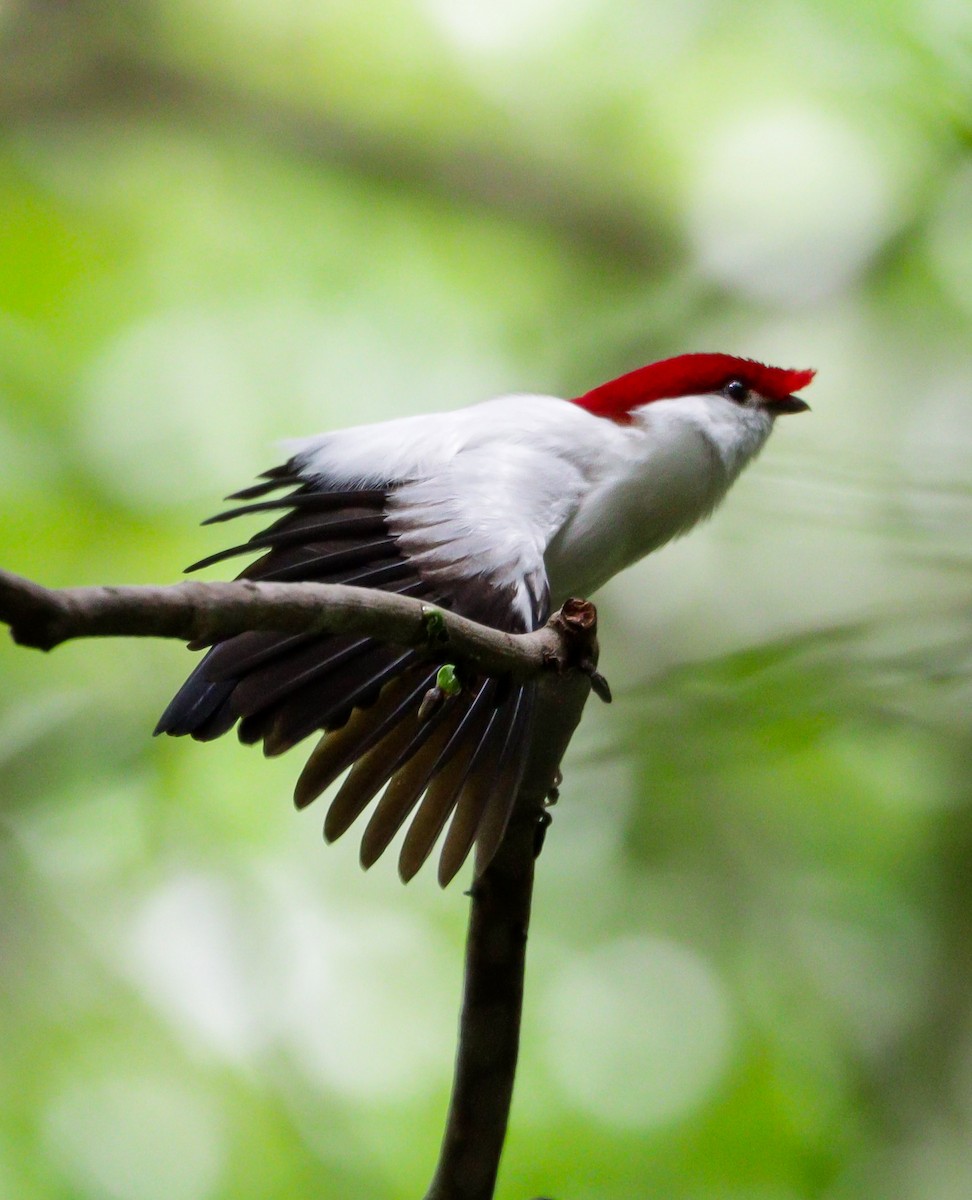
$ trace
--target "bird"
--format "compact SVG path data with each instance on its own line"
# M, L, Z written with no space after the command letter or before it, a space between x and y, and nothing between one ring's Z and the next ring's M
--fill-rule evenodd
M245 554L257 554L238 579L352 584L419 598L497 629L515 633L538 629L569 596L589 596L615 574L710 517L740 473L764 446L778 416L803 412L810 406L795 394L810 383L816 371L775 367L726 353L684 353L629 371L572 399L530 394L506 395L447 412L406 416L284 443L287 459L226 500L243 502L208 519L206 525L266 512L276 516L265 530L192 564L190 572ZM367 869L377 860L409 818L397 865L403 882L415 876L443 834L437 877L443 887L457 874L475 845L475 874L485 869L502 840L529 748L536 683L469 675L449 702L419 711L442 666L418 649L386 645L367 637L247 631L214 643L164 711L155 732L210 741L237 726L240 740L279 755L313 734L319 739L299 775L293 799L303 809L346 773L324 819L325 840L336 840L381 794L364 831L359 858Z

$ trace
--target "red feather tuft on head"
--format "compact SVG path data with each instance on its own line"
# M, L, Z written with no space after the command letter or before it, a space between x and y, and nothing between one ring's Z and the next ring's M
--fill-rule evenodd
M730 381L739 380L752 390L769 399L780 400L808 385L816 374L813 369L799 370L768 366L750 359L724 354L690 353L656 362L632 371L589 391L572 401L589 412L622 423L629 423L632 409L657 400L719 392Z

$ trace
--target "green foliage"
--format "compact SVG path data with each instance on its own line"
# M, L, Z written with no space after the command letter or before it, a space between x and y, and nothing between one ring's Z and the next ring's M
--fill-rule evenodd
M461 690L461 684L457 676L455 666L451 664L445 664L438 670L436 678L436 687L441 690L444 695L450 697L458 695Z

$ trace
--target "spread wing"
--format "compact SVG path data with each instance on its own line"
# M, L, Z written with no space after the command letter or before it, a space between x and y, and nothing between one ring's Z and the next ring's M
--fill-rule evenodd
M473 676L462 679L461 693L420 718L419 708L442 662L420 651L381 644L366 637L279 634L253 631L212 646L165 711L155 732L212 740L236 726L243 743L263 742L266 754L281 754L312 733L324 731L296 783L295 803L304 808L351 767L326 814L325 837L339 837L381 793L362 837L361 862L370 867L410 816L398 866L403 880L415 875L449 821L439 863L439 881L445 886L477 844L477 870L487 865L502 837L526 761L533 704L533 685ZM306 453L264 474L263 481L229 498L246 502L209 520L213 523L260 512L280 514L262 533L194 564L190 571L242 554L259 554L240 574L241 579L349 583L420 597L499 629L517 632L536 628L549 614L541 545L528 531L496 542L491 511L476 513L475 454L463 468L464 506L452 502L448 461L432 476L409 482L310 473Z

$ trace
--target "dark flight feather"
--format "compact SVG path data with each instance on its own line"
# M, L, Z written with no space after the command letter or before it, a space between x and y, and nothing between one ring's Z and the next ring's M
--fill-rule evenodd
M313 485L305 483L293 493L274 500L260 501L217 513L201 522L203 526L218 524L250 514L290 508L318 511L330 511L342 508L368 504L382 508L388 495L386 490L356 490L333 491L314 490Z
M453 703L448 710L444 710L433 720L426 722L430 729L425 744L410 756L391 778L375 808L362 837L360 858L363 866L368 869L380 857L415 806L442 760L444 751L462 718L464 710L459 704Z
M272 469L261 474L262 482L246 487L228 495L225 500L246 500L255 499L286 487L294 487L302 485L305 481L296 473L286 467Z
M386 687L373 708L355 710L344 725L323 736L305 764L295 787L294 799L296 807L304 808L315 799L359 757L379 742L411 710L416 710L430 684L428 676L423 676L417 686L410 675L400 677Z
M399 855L399 875L407 883L426 861L454 808L478 746L489 723L496 685L494 680L481 680L469 706L440 756L431 780L408 829Z
M400 877L408 881L426 860L452 814L438 873L443 886L459 870L474 844L479 844L476 869L484 869L503 836L527 754L533 685L510 686L483 677L464 680L462 690L419 721L419 706L434 682L441 657L360 637L251 631L214 644L166 709L155 730L209 741L237 725L242 742L263 742L265 754L281 754L315 731L323 733L297 780L294 803L304 808L351 767L329 807L324 824L327 840L339 837L381 792L362 839L361 862L370 867L412 815L399 858ZM211 517L206 525L258 513L280 513L269 526L244 542L198 560L189 570L197 570L249 552L259 556L242 571L240 579L348 583L422 597L499 629L520 632L524 624L512 605L512 592L499 592L480 576L458 578L453 587L439 570L431 580L401 551L387 524L388 502L396 487L328 490L323 482L308 482L289 464L265 473L262 481L227 498L250 502ZM534 628L547 616L545 597L534 603ZM287 495L262 499L281 488L291 488Z
M446 886L460 869L472 846L479 824L495 786L493 766L509 732L509 706L504 703L494 708L470 760L469 767L455 806L440 855L438 877L441 886Z
M385 516L379 513L361 513L330 520L320 520L315 513L310 515L315 519L275 532L266 532L256 535L245 542L209 555L186 568L186 573L191 573L233 557L272 547L334 539L356 535L381 533L385 527Z

